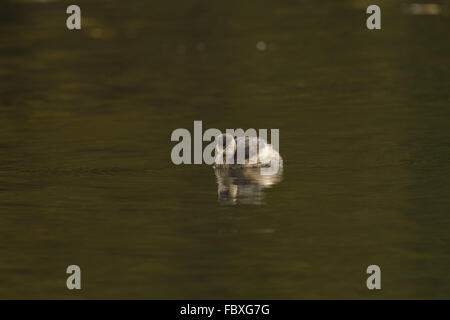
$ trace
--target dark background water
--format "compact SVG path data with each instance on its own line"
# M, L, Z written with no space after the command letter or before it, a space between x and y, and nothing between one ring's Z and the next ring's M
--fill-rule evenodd
M82 11L82 31L68 31L65 26L67 1L0 1L0 298L269 298L276 299L323 298L450 298L450 172L449 89L450 55L448 1L437 1L443 12L435 15L404 14L406 1L377 1L382 10L382 31L368 31L365 25L367 1L76 1ZM282 181L264 192L264 203L227 206L218 203L216 177L208 165L172 165L170 132L179 127L193 131L193 120L202 120L204 128L278 128L285 167ZM382 290L374 293L366 288L366 268L373 263L382 267ZM72 263L82 267L82 291L69 291L66 287L66 267ZM265 51L255 48L258 41L266 43Z

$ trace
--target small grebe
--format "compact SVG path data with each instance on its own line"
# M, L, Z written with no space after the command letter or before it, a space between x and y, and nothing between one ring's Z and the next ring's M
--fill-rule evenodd
M234 137L229 134L221 134L216 139L216 148L215 167L220 168L234 168L269 167L275 163L280 167L282 166L282 159L280 155L271 145L266 143L263 139L255 137L240 137L235 140Z

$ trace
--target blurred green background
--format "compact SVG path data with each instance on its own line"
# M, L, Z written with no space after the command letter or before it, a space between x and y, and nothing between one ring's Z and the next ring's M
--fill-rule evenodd
M82 12L82 30L69 32L66 27L68 1L0 1L0 298L227 299L337 299L450 298L450 129L450 60L448 1L435 1L438 12L410 11L411 1L395 0L375 2L382 8L382 30L370 31L366 27L368 1L143 1L76 1ZM202 120L204 128L280 128L280 149L285 165L283 181L265 191L263 205L222 206L217 199L217 185L212 167L205 165L172 165L170 133L177 128L193 129L193 120ZM66 267L72 263L82 267L82 291L66 289ZM382 291L369 291L366 287L366 268L373 263L381 267Z

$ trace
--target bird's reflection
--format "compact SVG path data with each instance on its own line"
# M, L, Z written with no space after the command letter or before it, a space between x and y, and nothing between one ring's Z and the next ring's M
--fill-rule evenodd
M218 199L221 204L226 204L230 205L239 204L264 204L264 190L281 181L282 177L282 169L278 170L277 173L270 175L262 175L260 168L245 168L239 167L219 168L214 168L218 186Z

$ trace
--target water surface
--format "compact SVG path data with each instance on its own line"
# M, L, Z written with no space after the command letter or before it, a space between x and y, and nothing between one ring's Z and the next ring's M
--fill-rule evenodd
M0 298L136 298L155 299L250 298L279 299L332 298L450 298L450 195L449 18L444 12L436 15L406 14L402 7L407 1L382 2L382 31L368 31L365 26L367 1L290 1L282 3L263 1L131 1L77 1L82 9L82 31L66 30L66 1L6 1L0 2ZM170 160L171 132L178 127L193 131L193 120L202 120L204 128L279 128L284 168L282 181L264 190L256 202L225 205L219 201L215 171L208 165L174 165ZM82 268L82 291L67 291L65 269L72 263ZM366 289L366 268L375 263L382 269L382 291L372 292Z

